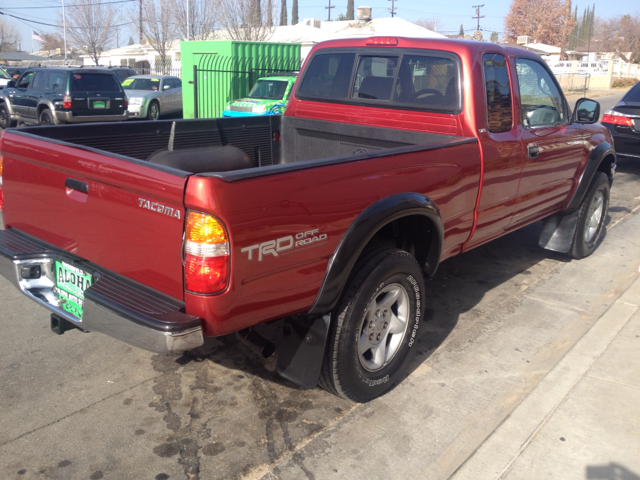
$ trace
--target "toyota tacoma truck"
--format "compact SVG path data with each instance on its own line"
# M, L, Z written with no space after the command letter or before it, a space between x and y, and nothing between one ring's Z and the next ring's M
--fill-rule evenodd
M57 334L72 329L103 333L152 352L177 352L202 346L205 337L238 333L243 340L267 355L275 347L252 328L263 322L282 320L282 338L277 345L277 371L303 388L319 385L342 397L363 403L382 394L398 381L414 350L426 303L424 278L433 276L442 261L531 223L544 219L539 245L579 260L595 251L603 231L616 159L609 132L597 122L600 104L584 97L571 110L546 62L530 52L481 42L385 37L326 41L315 46L306 60L284 115L91 125L44 126L5 130L0 141L1 200L6 230L0 232L0 273L28 296L51 311L51 327Z

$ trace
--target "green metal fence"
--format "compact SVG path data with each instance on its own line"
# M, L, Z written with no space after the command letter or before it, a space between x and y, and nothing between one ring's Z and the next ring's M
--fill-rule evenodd
M213 118L221 116L227 102L246 96L256 80L262 76L271 73L281 73L299 71L301 64L301 59L297 58L267 57L241 57L221 56L213 54L201 54L193 67L194 113L194 118Z

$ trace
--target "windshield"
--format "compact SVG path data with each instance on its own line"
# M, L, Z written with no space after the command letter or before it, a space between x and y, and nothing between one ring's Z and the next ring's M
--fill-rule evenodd
M160 82L160 78L129 78L124 80L122 84L124 90L136 90L155 91L159 91Z
M248 97L254 99L259 99L282 100L288 85L288 82L284 81L268 80L259 80L252 89Z
M9 79L11 78L4 70L0 69L0 78Z

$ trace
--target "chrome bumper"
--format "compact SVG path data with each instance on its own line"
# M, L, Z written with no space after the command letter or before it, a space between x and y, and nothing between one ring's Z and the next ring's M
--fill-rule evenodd
M121 115L96 115L78 116L74 116L71 112L65 111L56 110L55 114L58 121L64 123L75 123L96 122L100 122L119 121L128 120L129 116L128 111L126 111Z
M182 302L115 273L90 263L14 229L0 231L0 273L30 298L82 330L100 332L140 348L159 353L170 353L192 349L202 345L204 341L202 330L201 319L184 313ZM55 283L54 260L64 261L92 274L93 283L85 292L82 321L64 310L54 290ZM32 273L39 272L39 276Z

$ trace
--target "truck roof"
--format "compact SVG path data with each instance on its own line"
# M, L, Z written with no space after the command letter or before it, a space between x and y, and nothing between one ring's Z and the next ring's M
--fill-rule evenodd
M363 47L396 49L394 48L411 49L430 49L447 51L455 53L461 57L474 56L474 54L489 52L500 53L504 55L515 54L536 58L540 58L538 55L529 51L512 46L504 46L488 42L481 42L470 40L459 40L455 39L392 37L384 36L386 37L370 37L330 40L318 43L312 48L310 55L319 49L336 48L358 48Z

